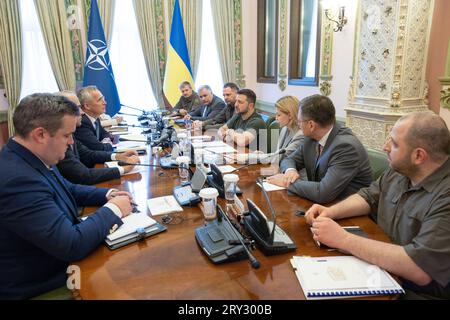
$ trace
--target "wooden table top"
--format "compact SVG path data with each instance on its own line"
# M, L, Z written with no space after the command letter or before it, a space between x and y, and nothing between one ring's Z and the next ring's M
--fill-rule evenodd
M305 210L312 206L311 202L289 194L284 190L268 193L277 214L277 223L293 240L297 246L296 251L274 256L265 256L257 249L252 252L262 265L256 270L252 268L248 260L215 265L206 256L198 245L195 238L195 229L204 223L203 215L199 207L184 207L183 219L167 225L167 231L150 237L140 242L131 244L113 251L102 245L85 259L74 263L81 268L81 289L77 292L82 299L161 299L214 300L218 299L287 300L305 299L299 283L290 263L292 255L322 256L343 255L318 248L304 219L293 214L298 209ZM149 213L146 203L147 199L172 194L173 187L179 184L178 170L166 170L159 168L145 168L141 173L125 176L120 180L115 180L98 185L105 187L113 187L132 192L140 210ZM270 212L262 192L255 182L260 173L261 165L254 165L239 171L240 180L238 184L243 191L241 199L245 205L245 198L250 198L266 213ZM366 216L338 221L342 225L359 225L373 239L390 242L390 240L376 224ZM147 160L151 162L159 160L148 155ZM96 208L86 208L85 213L92 212ZM389 299L389 297L378 297L374 299ZM154 218L161 222L161 216Z

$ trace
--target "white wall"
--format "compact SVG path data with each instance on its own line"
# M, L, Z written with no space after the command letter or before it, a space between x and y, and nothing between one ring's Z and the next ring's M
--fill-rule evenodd
M242 2L243 26L243 51L244 73L246 76L247 87L253 89L257 95L259 100L270 102L275 102L281 97L287 95L294 95L300 99L310 95L320 93L319 87L297 86L292 86L288 85L285 91L281 91L276 84L267 84L257 83L256 79L257 65L257 0L246 0ZM332 92L330 96L334 103L338 117L345 117L347 113L343 110L347 107L348 95L351 81L350 78L353 68L353 60L355 29L357 5L358 1L354 0L341 0L341 4L345 4L345 9L348 22L342 32L334 33L333 55L332 62ZM286 60L289 61L289 55ZM288 19L290 15L288 12Z

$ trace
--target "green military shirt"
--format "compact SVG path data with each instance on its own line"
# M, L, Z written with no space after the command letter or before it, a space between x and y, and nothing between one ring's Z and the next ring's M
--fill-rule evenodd
M450 158L441 167L415 187L411 185L410 179L391 169L387 170L382 176L369 187L361 189L358 194L364 198L371 208L371 215L375 217L378 225L387 233L395 244L403 246L408 256L434 280L429 285L420 287L408 281L403 281L407 289L410 284L412 291L440 298L450 299Z
M193 92L191 96L187 98L183 96L181 96L177 104L174 106L173 111L178 111L182 109L186 110L188 112L192 111L201 106L202 104L198 95L196 92Z
M262 129L266 130L266 123L258 113L255 110L252 115L247 119L243 120L241 114L235 114L226 124L229 129L234 129L236 132L241 133L247 131L249 131L256 135L256 137L259 137L261 128ZM254 140L250 145L251 149L255 149L266 150L266 146L259 146L258 140ZM261 135L265 137L267 135Z

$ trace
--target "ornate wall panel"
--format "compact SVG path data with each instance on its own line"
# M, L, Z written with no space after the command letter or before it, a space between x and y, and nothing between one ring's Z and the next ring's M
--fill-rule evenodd
M411 112L427 110L428 103L427 98L428 87L425 78L426 60L428 52L428 43L431 24L431 19L434 7L434 0L361 0L359 15L359 22L356 42L356 54L354 64L354 73L349 95L349 107L347 111L347 123L361 139L366 146L381 150L389 131L397 119L403 115Z

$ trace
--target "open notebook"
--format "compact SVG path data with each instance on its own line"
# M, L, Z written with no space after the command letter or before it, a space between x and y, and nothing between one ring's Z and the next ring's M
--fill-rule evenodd
M303 291L306 299L325 299L348 298L359 296L389 295L394 294L405 294L404 290L400 286L385 270L361 260L353 256L313 257L299 256L295 256L291 259L291 263L294 269Z

